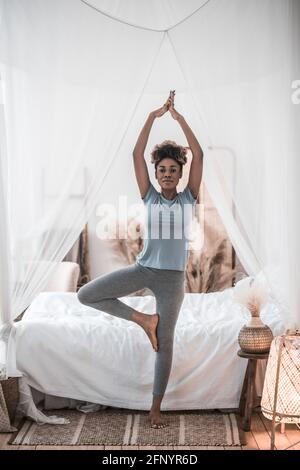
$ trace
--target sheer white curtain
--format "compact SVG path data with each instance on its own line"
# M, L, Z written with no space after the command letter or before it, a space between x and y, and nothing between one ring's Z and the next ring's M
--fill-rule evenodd
M94 207L95 197L118 150L140 97L163 38L163 34L137 30L99 15L80 2L60 1L49 2L15 0L1 3L1 71L4 100L4 119L7 141L6 175L7 181L6 204L11 232L10 244L12 253L13 285L10 318L15 318L44 286L51 271L73 244Z
M298 244L299 240L299 218L297 206L300 199L299 173L299 149L300 107L292 101L292 84L300 75L300 57L298 49L300 42L300 2L295 0L251 0L244 2L231 0L224 2L212 1L194 15L168 33L193 99L193 107L199 136L204 134L207 152L205 162L205 181L212 198L220 213L237 252L249 274L255 274L262 269L269 281L275 296L281 302L287 325L293 327L300 327L300 307L299 290L295 287L300 285ZM235 169L234 182L229 170L233 160Z
M3 116L1 127L6 139L5 151L1 151L3 177L6 187L2 192L1 211L7 214L6 237L1 248L1 289L6 292L1 298L1 319L4 324L16 317L42 289L52 271L70 248L93 210L104 181L114 184L111 169L115 162L127 159L129 173L133 179L131 153L138 134L148 113L162 104L170 89L176 89L177 107L192 127L205 151L204 179L237 252L249 274L265 271L276 296L282 302L287 326L300 326L300 300L297 296L299 281L297 243L300 234L297 207L299 189L296 184L299 175L298 142L299 107L291 102L292 81L300 78L299 57L296 52L299 42L299 1L293 0L159 1L50 0L1 0L0 47L1 79L3 90ZM158 138L169 138L175 135L176 122L164 117L161 122L165 127L159 132L155 127L146 154ZM234 164L234 183L228 167ZM12 295L8 296L5 282L11 286Z

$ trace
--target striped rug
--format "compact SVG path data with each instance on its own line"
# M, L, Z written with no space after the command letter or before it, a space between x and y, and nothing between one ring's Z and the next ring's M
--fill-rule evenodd
M22 422L18 431L13 435L10 444L15 445L78 445L108 445L112 446L141 445L156 445L235 446L241 445L235 413L223 413L216 411L167 411L162 413L168 425L165 429L152 429L149 424L148 411L135 411L120 409L109 408L95 413L84 414L76 410L59 410L48 412L48 415L55 414L69 419L69 424L59 425L51 425L47 424L39 425L26 419Z

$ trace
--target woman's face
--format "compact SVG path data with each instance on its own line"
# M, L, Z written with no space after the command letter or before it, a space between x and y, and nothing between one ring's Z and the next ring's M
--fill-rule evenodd
M173 189L177 186L182 175L181 167L176 161L170 158L165 158L160 161L157 167L155 174L156 179L157 179L159 184L162 189Z

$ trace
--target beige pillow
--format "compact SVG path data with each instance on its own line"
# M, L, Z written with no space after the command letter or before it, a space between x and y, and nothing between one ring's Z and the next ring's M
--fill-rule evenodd
M55 291L72 292L76 292L78 280L80 272L80 268L78 264L74 262L69 262L65 261L58 264L57 268L55 269L50 278L44 291Z

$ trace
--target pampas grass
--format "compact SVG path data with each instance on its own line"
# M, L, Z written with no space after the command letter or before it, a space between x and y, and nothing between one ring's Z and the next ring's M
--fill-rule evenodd
M237 282L234 288L233 295L234 300L239 303L246 307L250 311L252 318L259 317L261 309L264 303L266 303L268 296L268 290L266 285L264 282L260 281L253 277L248 277Z
M200 293L206 293L224 290L224 289L232 286L234 276L237 275L237 271L231 268L231 266L226 258L226 249L227 239L218 239L212 249L210 251L212 256L208 256L205 251L190 251L189 254L186 270L186 274L185 291L191 293L195 292Z
M128 231L127 238L116 238L109 241L112 247L117 253L124 263L129 265L135 262L136 258L138 254L142 249L143 245L143 235L144 231L141 223L133 217L128 218ZM118 229L118 233L124 233L125 228L119 223L117 225Z

